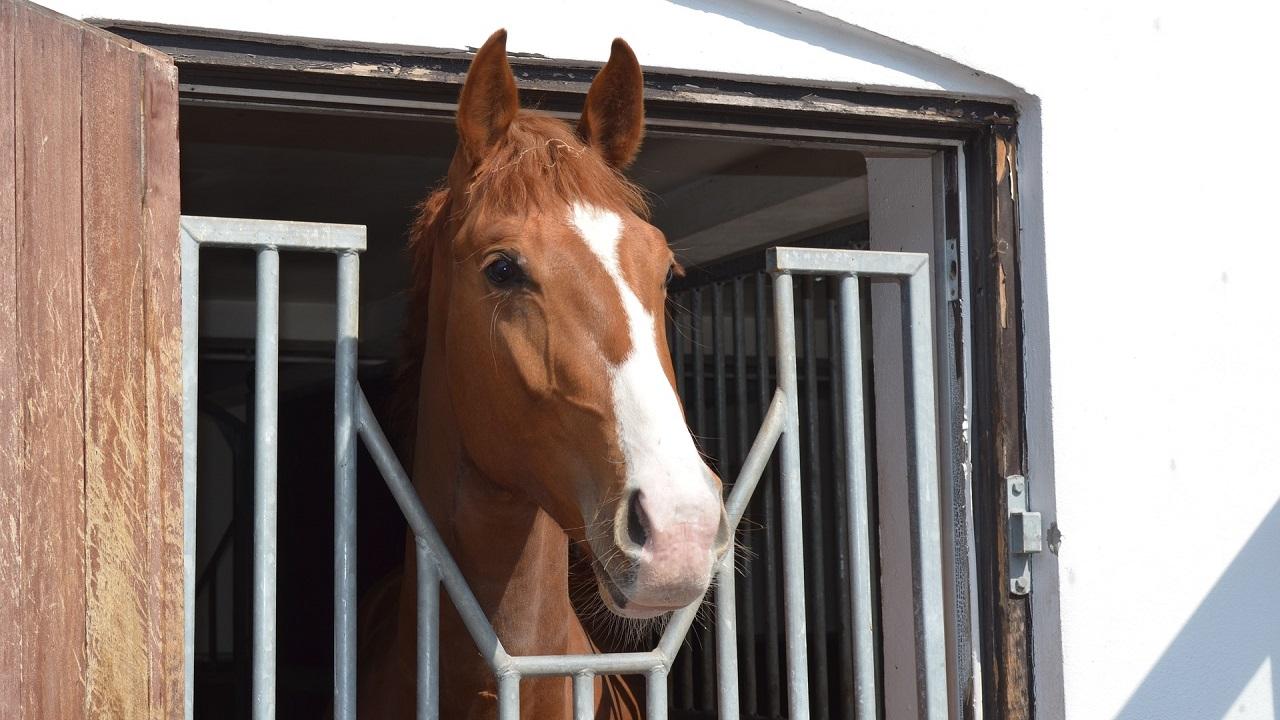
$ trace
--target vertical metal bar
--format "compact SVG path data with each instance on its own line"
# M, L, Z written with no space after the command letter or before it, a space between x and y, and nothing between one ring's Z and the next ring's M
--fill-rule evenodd
M273 720L275 713L276 643L277 487L279 310L279 254L277 248L267 247L257 251L257 322L255 352L255 459L253 630L253 720Z
M718 684L718 697L717 718L740 718L739 706L735 583L735 548L731 544L720 563L719 580L716 590L716 625Z
M716 431L716 467L722 479L731 478L726 400L726 370L724 328L723 287L721 283L714 283L711 287L711 301L714 395ZM711 711L718 696L722 697L725 669L720 669L720 694L716 690L717 683L716 662L725 641L719 637L722 616L726 618L735 611L734 606L718 602L715 625L703 628L702 659L702 700L704 708ZM732 583L734 569L731 565L725 574L721 575L721 586ZM736 701L736 647L734 657L734 685ZM722 709L716 714L730 718L737 715L726 715ZM711 649L713 633L716 650L714 654ZM717 590L717 598L722 597ZM729 598L733 595L731 587Z
M416 546L418 581L417 603L417 720L437 720L439 711L439 614L440 580L438 567L425 542L417 538Z
M735 373L735 398L737 434L737 459L735 470L740 471L749 449L748 428L748 401L746 371L746 345L744 311L744 277L740 276L733 280L733 325ZM757 711L756 677L755 624L756 608L752 567L753 533L744 533L739 536L747 549L742 559L743 577L746 589L746 608L739 615L745 643L740 643L740 652L744 651L742 669L746 679L742 693L746 713L753 716Z
M854 649L855 715L858 719L879 717L876 677L874 613L872 593L872 566L866 450L861 302L859 282L855 275L840 278L841 366L842 370L845 460L845 481L847 489L848 544L851 556L850 593L852 597L851 616Z
M667 720L667 669L660 666L652 669L648 675L646 693L647 699L646 720Z
M792 276L780 272L774 278L776 350L779 386L787 402L787 422L781 442L781 479L784 612L787 652L788 720L809 720L808 658L806 634L804 568L804 550L802 536L802 503L800 481L800 452L793 287Z
M520 682L521 676L517 673L509 672L499 677L498 720L520 720Z
M180 233L180 248L182 303L181 312L182 362L183 508L183 611L184 633L183 658L184 689L183 710L185 720L193 720L194 676L195 599L195 586L197 498L198 314L199 284L199 247L197 241L183 229Z
M695 437L699 448L703 449L706 436L705 389L704 377L705 367L705 347L703 341L702 322L703 318L702 305L702 293L700 288L693 288L690 292L690 307L691 321L690 336L693 363L690 380L693 384L694 424ZM691 709L695 708L694 679L694 666L695 644L686 639L688 648L683 654L683 662L680 669L680 704L682 708Z
M815 327L815 278L808 275L801 280L801 332L804 356L804 396L806 453L808 457L808 477L803 489L809 510L804 522L806 542L805 552L812 608L808 618L813 633L813 688L815 701L811 705L816 720L826 720L829 703L826 631L826 601L824 547L822 528L823 510L818 418L817 361L817 347Z
M594 675L590 672L579 672L573 676L574 720L593 720L595 713Z
M904 334L910 337L910 381L908 385L911 413L911 436L915 490L916 540L915 549L920 581L920 633L919 644L922 667L921 678L926 717L932 720L944 719L948 716L944 612L942 601L942 581L936 417L930 274L927 261L907 281L904 302Z
M844 530L848 525L848 491L845 474L847 448L844 439L844 424L843 381L839 307L838 303L839 279L834 279L828 284L825 295L830 369L830 388L827 394L832 400L830 437L833 450L832 483L833 532L836 540L835 585L837 593L838 643L837 662L838 696L833 705L839 709L839 717L852 719L854 710L854 688L852 662L853 653L849 554L848 535Z
M338 254L335 366L335 499L334 550L334 720L354 720L356 705L356 629L357 607L356 578L356 426L354 421L358 339L359 255L352 250Z
M777 482L770 482L771 471L767 468L761 480L763 487L762 512L764 527L764 583L765 689L770 717L779 717L782 711L782 690L779 645L778 618L779 614L778 593L777 547L776 500L779 490ZM773 387L771 382L768 349L768 334L765 327L767 317L765 284L768 275L760 271L755 278L756 349L760 414L762 420L769 406Z

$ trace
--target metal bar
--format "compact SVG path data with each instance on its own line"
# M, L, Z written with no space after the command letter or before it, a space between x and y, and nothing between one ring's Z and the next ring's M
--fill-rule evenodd
M542 655L512 656L507 668L524 677L564 676L582 672L591 672L597 674L628 674L645 672L656 664L661 664L668 661L659 651L642 652L589 654Z
M363 251L366 247L366 226L271 220L210 217L183 215L180 221L181 228L205 246L262 248L267 247L289 250L334 251Z
M856 274L866 277L887 277L895 279L913 275L928 262L928 254L918 253L778 247L769 249L766 255L766 265L769 272L814 275L839 275Z
M574 720L593 720L595 712L594 674L588 672L580 672L573 675Z
M747 680L740 693L743 697L746 714L755 715L757 708L755 629L755 617L757 609L755 601L753 563L754 533L738 533L735 523L735 533L746 548L742 558L742 577L745 581L746 591L746 606L744 612L740 612L741 634L745 641L739 643L739 650L743 652L742 670ZM746 344L744 310L744 277L740 276L733 280L732 312L733 316L736 428L737 449L740 470L748 452L748 400L746 372Z
M255 380L255 461L253 631L253 720L273 720L275 715L276 645L277 493L279 302L280 267L278 249L264 246L257 253L257 314Z
M832 506L834 513L833 531L836 541L835 581L838 625L838 647L837 664L838 696L834 705L840 709L840 717L853 718L855 696L852 660L853 656L852 603L850 588L849 536L844 530L848 525L848 491L845 474L847 447L844 441L843 360L840 331L839 284L842 280L836 279L834 289L829 282L826 294L830 373L830 389L828 395L832 400L831 425L831 442L833 450L832 487L833 493Z
M724 345L723 288L721 283L714 283L711 287L711 305L714 399L716 438L716 464L718 472L723 479L729 472L729 443L727 423L725 350ZM723 642L719 636L721 625L720 618L736 611L733 605L726 607L718 601L722 594L717 590L716 624L705 624L700 628L703 640L700 644L702 704L708 711L715 708L716 699L723 691L724 670L719 671L718 678L722 683L717 683L716 661L719 656ZM733 583L733 570L730 566L727 577L727 582ZM736 697L736 648L734 653L735 667L735 701ZM721 710L716 714L732 718L737 715L727 715ZM717 694L717 685L722 686Z
M815 279L806 275L801 282L801 332L804 357L804 392L805 448L808 461L808 477L803 489L809 510L803 524L807 541L805 549L809 584L808 598L812 598L812 608L808 615L808 629L812 630L813 680L814 701L810 704L816 720L826 720L829 702L826 634L826 601L824 545L822 529L823 507L818 420L817 350L815 324Z
M356 585L356 526L357 508L356 485L356 432L354 420L354 401L356 381L359 308L359 255L354 251L343 251L337 258L337 304L335 366L335 425L334 624L334 720L354 720L356 709L357 592Z
M947 696L946 655L942 582L936 418L930 277L927 259L907 280L904 313L904 334L910 337L910 381L908 385L911 413L911 435L914 471L917 541L915 545L920 583L920 601L919 644L922 667L920 673L926 716L932 720L944 719L948 716Z
M667 669L662 666L657 666L650 669L647 676L647 687L646 720L667 720Z
M779 615L777 553L776 499L779 489L776 482L767 482L762 500L762 512L764 528L764 582L765 692L770 717L779 717L782 711L782 693L778 623ZM768 349L768 335L765 329L765 321L767 317L765 283L768 276L762 272L756 274L754 291L756 328L756 349L759 401L762 422L769 406L770 368Z
M195 237L184 231L180 231L180 279L182 294L181 319L182 371L183 501L183 621L184 625L183 658L184 691L183 706L184 720L193 720L195 611L195 597L197 497L198 350L199 247Z
M418 576L417 599L417 720L436 720L439 716L440 685L439 680L439 608L440 578L437 564L426 543L418 538L415 542Z
M874 612L872 593L872 568L866 448L865 410L864 405L862 328L859 282L857 277L844 277L839 280L840 303L842 396L845 455L845 481L847 489L848 544L851 556L850 593L852 598L851 615L854 649L855 718L879 718L879 704L876 677Z
M437 561L441 581L477 647L491 669L496 672L506 672L513 660L503 648L486 616L423 506L413 485L376 420L363 391L357 382L356 399L356 416L359 434L415 536L424 542Z
M799 427L795 341L793 284L790 274L780 273L774 276L774 302L778 383L786 402L786 422L781 444L782 549L783 553L784 619L786 637L789 720L808 720L808 658L805 621L804 550L802 538Z
M691 378L694 399L693 406L695 439L700 450L705 449L706 432L705 405L705 350L702 327L703 316L702 307L702 293L700 288L695 288L690 291L691 330L690 334L693 364ZM688 709L695 709L695 654L698 649L694 643L685 643L689 646L683 657L680 674L681 686L681 707Z
M739 708L735 581L735 547L731 544L720 562L719 581L716 590L716 657L718 673L718 694L717 717L728 718L740 718Z
M499 686L498 705L498 720L520 720L520 684L521 676L517 673L509 672L499 676L498 681Z

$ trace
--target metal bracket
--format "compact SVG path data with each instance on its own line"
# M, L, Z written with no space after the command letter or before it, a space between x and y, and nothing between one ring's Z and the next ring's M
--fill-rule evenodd
M955 302L959 300L960 293L958 240L954 238L947 238L945 246L945 267L948 301Z
M1027 595L1031 588L1031 555L1043 551L1043 530L1041 513L1028 511L1027 500L1028 491L1026 479L1020 475L1013 475L1006 478L1006 493L1008 528L1010 592L1015 595Z

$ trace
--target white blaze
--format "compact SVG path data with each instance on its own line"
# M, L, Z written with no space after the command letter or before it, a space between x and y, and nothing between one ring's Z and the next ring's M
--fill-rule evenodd
M622 230L622 220L616 213L582 204L574 204L569 220L600 261L617 288L627 320L631 343L630 354L620 363L609 367L618 435L626 466L627 488L643 490L650 522L655 526L670 525L707 518L708 503L716 507L712 517L718 519L718 505L709 474L689 434L675 394L659 360L654 319L625 280L619 261L618 246Z

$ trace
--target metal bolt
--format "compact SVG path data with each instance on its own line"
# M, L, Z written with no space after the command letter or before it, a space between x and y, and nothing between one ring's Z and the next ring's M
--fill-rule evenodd
M1026 582L1023 578L1019 578L1014 580L1014 587L1015 591L1021 593L1026 591Z
M1013 483L1011 489L1012 494L1016 496L1021 494L1023 489L1022 482L1018 481Z

